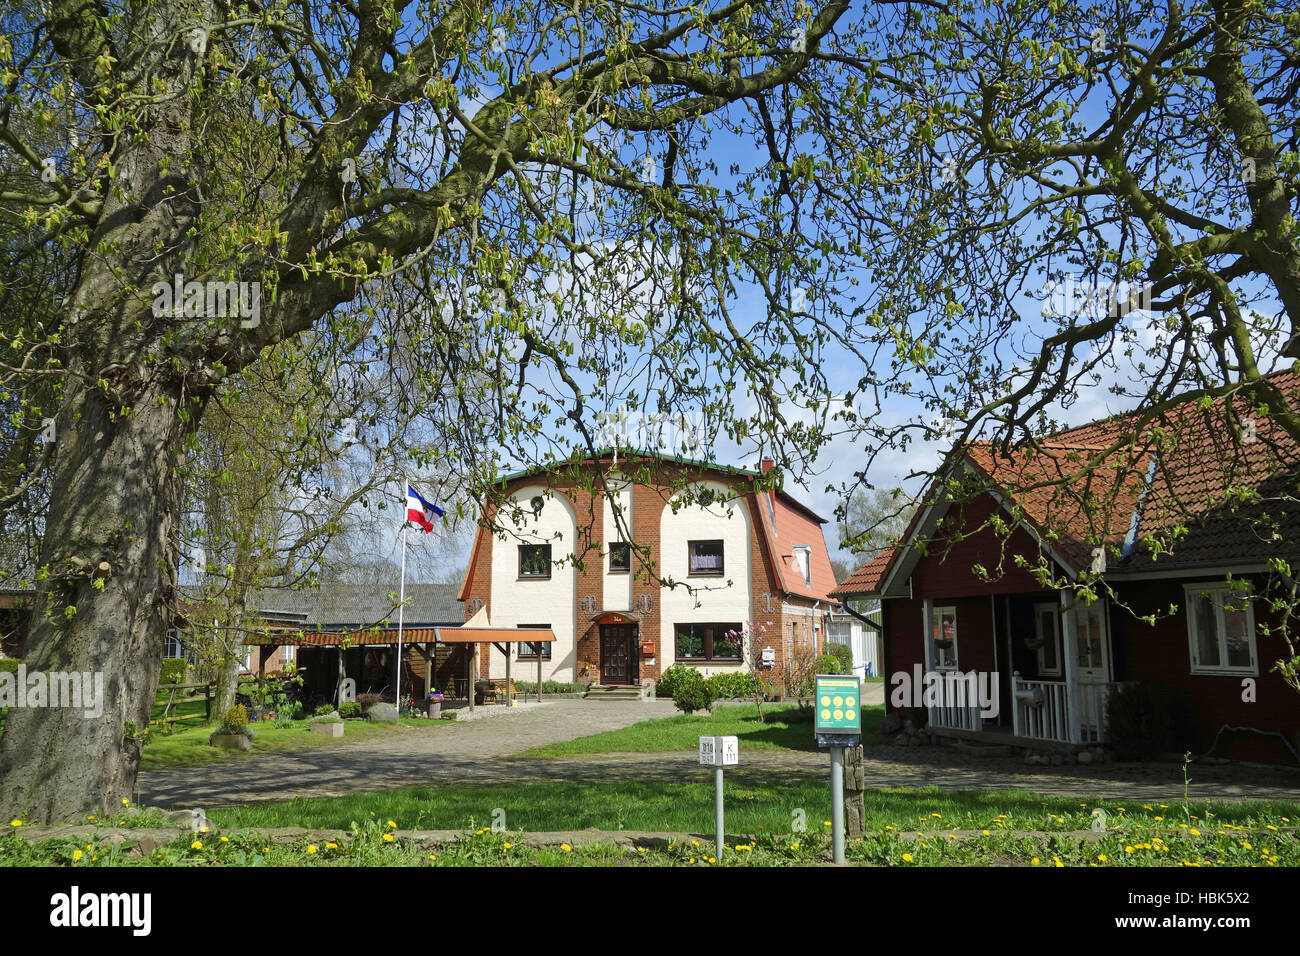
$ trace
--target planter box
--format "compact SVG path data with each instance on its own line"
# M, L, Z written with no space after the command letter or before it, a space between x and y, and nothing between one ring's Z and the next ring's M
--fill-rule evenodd
M252 751L252 739L246 734L213 734L210 740L211 745L218 748L246 751Z
M322 722L309 724L312 732L328 735L334 737L340 737L344 736L344 724L340 721L338 722Z

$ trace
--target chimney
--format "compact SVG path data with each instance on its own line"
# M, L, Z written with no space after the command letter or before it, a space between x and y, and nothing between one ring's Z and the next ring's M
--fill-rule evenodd
M760 463L760 471L762 474L766 474L774 468L775 462L771 459L763 459Z

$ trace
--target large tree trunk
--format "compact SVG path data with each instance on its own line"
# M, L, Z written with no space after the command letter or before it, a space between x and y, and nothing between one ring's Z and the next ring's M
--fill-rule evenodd
M28 670L102 673L104 695L102 715L88 718L82 708L11 708L0 743L0 816L42 822L84 819L85 814L117 810L132 796L141 754L140 734L146 731L159 678L164 639L176 611L176 560L173 552L179 500L175 460L185 430L178 415L176 389L157 376L134 382L129 402L113 400L78 376L70 376L58 423L57 451L52 471L50 505L40 562L50 573L36 584L35 608L23 658Z

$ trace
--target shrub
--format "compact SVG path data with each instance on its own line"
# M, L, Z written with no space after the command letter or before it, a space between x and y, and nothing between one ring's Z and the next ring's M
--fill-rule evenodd
M713 699L746 698L756 696L756 683L752 674L741 671L719 672L706 679Z
M827 643L825 650L826 655L834 657L840 665L839 673L850 674L853 670L853 658L851 648L846 643Z
M1161 685L1140 682L1132 684L1122 684L1112 689L1107 704L1107 726L1110 743L1121 760L1137 760L1155 757L1162 753L1187 749L1189 744L1184 711L1180 701Z
M375 693L364 693L357 696L356 702L360 707L363 714L376 704L382 702L382 695Z
M184 658L168 658L163 660L161 668L160 684L183 684L187 682L190 666L188 661Z
M227 711L222 719L222 732L229 734L246 733L249 721L247 711L244 706L236 704Z
M0 660L0 673L12 673L16 674L21 660L17 658L5 658Z
M670 667L663 672L656 684L655 693L657 698L675 698L676 689L683 681L698 678L703 680L703 675L696 669L687 665L678 664Z
M328 715L334 712L335 708L330 703L324 703L317 706L314 710L314 716L318 717Z
M341 715L333 711L330 707L323 713L319 713L311 718L308 722L313 724L320 723L342 723Z
M338 709L341 718L360 718L362 715L361 703L354 701L341 703Z
M828 654L823 654L816 657L814 664L815 674L841 674L847 672L841 669L840 661L835 657Z
M673 695L673 700L678 709L688 714L700 710L710 708L714 699L709 682L696 670L693 674L677 679Z

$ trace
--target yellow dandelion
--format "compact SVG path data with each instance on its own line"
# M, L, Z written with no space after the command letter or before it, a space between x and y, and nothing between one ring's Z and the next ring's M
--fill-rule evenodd
M20 827L23 825L23 821L20 819L12 819L10 825L12 827Z
M392 820L388 820L387 824L389 828L395 829L397 826L396 822Z
M220 837L220 842L224 843L228 843L229 842L229 838L228 837L224 835Z
M73 853L73 857L72 857L74 861L80 861L84 855L82 850L76 849Z
M1106 862L1108 859L1107 855L1103 854L1099 854L1097 858L1099 862Z
M203 846L202 841L196 840L191 844L191 848L195 850L201 850Z
M571 852L572 848L568 843L562 843L560 848L564 852Z
M1031 865L1039 865L1040 861L1038 857L1032 857L1031 860Z
M512 846L513 845L509 842L505 842L503 848L505 850L509 850Z
M991 835L990 834L990 830L986 829L985 829L983 830L982 831L982 835L987 836Z
M122 798L121 803L123 807L130 807L130 801L126 798Z
M907 862L911 862L913 859L912 854L908 853L904 853L902 856L903 861Z
M394 841L394 836L390 833L384 833L383 836L383 840L390 843Z
M436 861L437 858L436 855L431 854L428 858L431 861Z
M318 849L315 845L309 844L306 848L306 850L309 855L318 853Z
M1134 847L1130 845L1125 845L1124 849L1126 853L1131 854L1134 852Z

